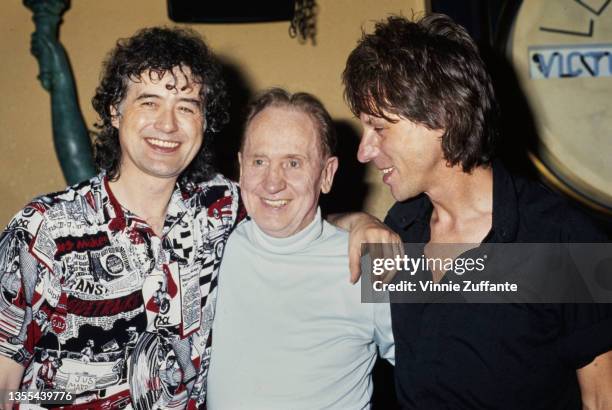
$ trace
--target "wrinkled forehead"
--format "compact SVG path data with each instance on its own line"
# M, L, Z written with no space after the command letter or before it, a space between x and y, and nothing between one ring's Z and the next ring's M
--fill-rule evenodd
M295 151L302 151L309 156L321 155L319 130L310 114L298 108L282 105L272 105L263 109L250 119L244 131L241 152L247 150L251 152L265 148L277 150L281 148L291 148Z

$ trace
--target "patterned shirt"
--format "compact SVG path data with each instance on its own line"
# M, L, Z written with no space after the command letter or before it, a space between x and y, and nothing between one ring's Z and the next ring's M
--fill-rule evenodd
M0 237L0 353L26 366L21 389L28 390L54 389L75 392L77 408L195 408L202 404L210 350L210 331L213 315L218 269L227 237L239 218L238 186L220 175L205 183L177 187L171 197L161 237L156 235L147 223L121 206L115 199L103 174L65 191L37 198L14 217Z

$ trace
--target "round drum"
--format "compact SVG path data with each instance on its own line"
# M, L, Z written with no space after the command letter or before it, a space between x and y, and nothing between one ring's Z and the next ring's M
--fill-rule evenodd
M612 0L524 0L516 13L507 43L507 53L515 68L520 83L533 111L540 140L539 149L535 154L536 164L546 176L580 199L598 210L612 212Z

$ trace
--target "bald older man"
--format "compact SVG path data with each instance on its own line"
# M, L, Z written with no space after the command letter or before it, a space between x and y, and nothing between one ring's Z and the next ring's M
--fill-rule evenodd
M333 154L335 135L330 116L318 100L307 93L290 94L283 90L274 89L265 93L251 105L240 155L242 197L251 219L239 225L229 239L221 269L216 317L213 329L213 348L208 387L208 404L211 409L320 409L325 408L356 409L369 408L372 386L370 377L378 349L382 357L393 361L394 353L389 304L362 304L360 289L347 283L348 265L347 244L349 235L322 220L318 202L320 194L329 192L339 161Z

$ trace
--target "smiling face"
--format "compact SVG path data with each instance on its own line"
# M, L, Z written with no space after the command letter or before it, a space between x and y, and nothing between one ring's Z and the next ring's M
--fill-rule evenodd
M327 193L331 188L338 161L336 157L322 158L319 137L314 123L308 114L289 107L269 106L259 113L251 120L245 132L245 139L242 151L239 155L240 165L240 183L242 195L246 209L260 229L270 236L279 237L288 237L305 228L315 218L320 192Z
M120 167L120 177L141 177L145 176L164 179L176 179L195 157L201 147L205 125L205 119L199 94L201 86L192 80L189 70L174 68L172 73L166 72L161 78L154 72L143 72L137 82L129 80L126 96L120 104L118 111L112 108L113 119L111 124L119 130L119 140L122 153Z
M371 162L381 171L383 182L388 185L394 198L398 201L402 201L428 191L434 186L441 169L446 166L441 145L441 139L444 130L432 130L396 115L385 113L392 121L361 113L360 118L363 129L363 133L358 152L358 160L364 163Z

